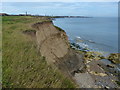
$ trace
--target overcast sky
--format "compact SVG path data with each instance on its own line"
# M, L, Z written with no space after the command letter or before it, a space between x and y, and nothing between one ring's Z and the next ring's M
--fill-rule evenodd
M47 15L67 15L84 16L101 17L116 17L118 14L118 3L116 2L4 2L2 5L2 12L0 9L0 13L1 12L12 14L16 14L25 13L26 11L30 14L34 14Z
M116 2L120 1L120 0L1 0L4 2Z

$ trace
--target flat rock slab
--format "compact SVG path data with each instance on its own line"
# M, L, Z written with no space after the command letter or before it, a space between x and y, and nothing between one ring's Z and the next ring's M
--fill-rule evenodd
M106 65L105 65L100 61L93 61L89 63L88 66L89 66L88 71L95 82L94 83L98 86L99 86L103 88L107 87L108 88L116 88L117 87L116 82L115 84L116 78L110 73L108 73L110 72L105 70L100 66L103 66L107 68Z
M81 88L117 88L118 87L115 82L117 80L114 75L105 70L101 67L103 64L101 61L93 61L87 64L87 71L84 73L75 73L74 79L75 79L78 84Z
M87 73L77 73L79 74L76 73L74 77L74 78L81 88L94 88L95 86L94 80L93 79L90 74L86 72Z

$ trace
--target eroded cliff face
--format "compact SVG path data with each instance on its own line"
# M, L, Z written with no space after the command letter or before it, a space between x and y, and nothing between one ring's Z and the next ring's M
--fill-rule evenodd
M37 29L36 30L36 36L39 49L40 52L43 57L44 55L46 59L49 64L53 64L55 65L61 70L70 75L74 74L75 71L80 70L84 68L84 64L82 59L82 55L78 55L74 50L70 48L70 44L69 43L68 38L65 32L60 30L54 26L52 22L40 22L42 23L37 23L33 25L33 28Z

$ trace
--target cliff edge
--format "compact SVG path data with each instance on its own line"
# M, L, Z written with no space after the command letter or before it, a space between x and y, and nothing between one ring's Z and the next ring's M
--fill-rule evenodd
M52 22L51 21L47 22L49 21L45 22L39 22L33 25L32 27L36 29L36 35L38 46L38 48L42 56L45 56L46 60L47 60L48 64L53 64L57 66L60 70L65 71L63 72L70 76L75 74L74 73L75 71L82 70L85 66L83 62L82 55L80 55L74 50L70 48L70 46L67 35L66 34L63 30L61 30L54 26Z

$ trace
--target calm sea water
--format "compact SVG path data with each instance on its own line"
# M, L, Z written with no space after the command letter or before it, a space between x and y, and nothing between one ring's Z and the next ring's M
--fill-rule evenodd
M53 21L55 25L60 27L61 28L65 30L68 36L70 41L73 41L78 44L82 47L84 47L88 48L93 51L96 51L108 54L111 53L117 53L118 51L118 19L114 17L106 18L102 18L98 17L100 18L57 18L57 19Z

